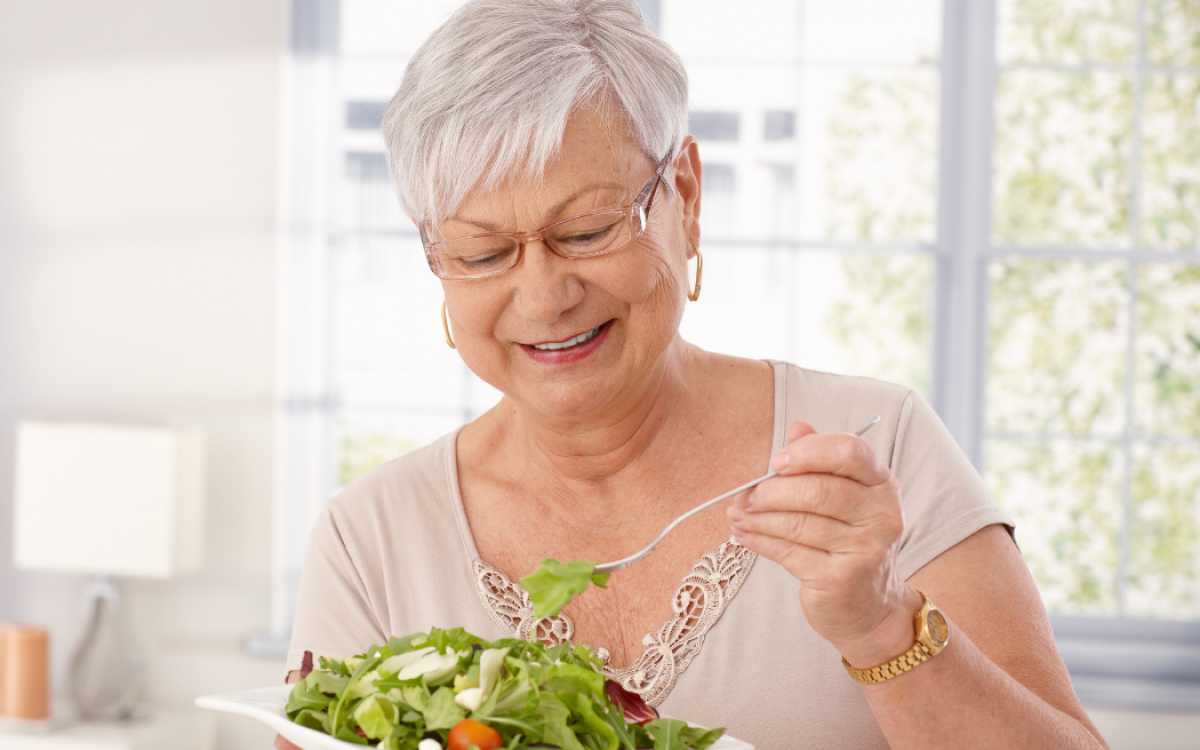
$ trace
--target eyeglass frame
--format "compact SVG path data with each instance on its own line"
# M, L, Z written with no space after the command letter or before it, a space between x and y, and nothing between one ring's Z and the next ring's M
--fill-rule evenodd
M419 228L420 239L431 271L440 278L446 280L480 280L501 275L518 266L522 261L526 244L535 240L541 241L552 253L565 259L583 259L603 256L628 247L642 235L647 227L648 215L658 188L674 149L668 151L658 164L655 173L632 202L626 206L585 213L559 220L537 230L526 232L487 232L430 243L423 224ZM447 276L441 270L441 264L436 253L437 248L448 243L488 237L510 237L518 243L516 258L510 266L475 276ZM623 212L630 224L630 239L625 243L593 253L571 255L562 253L546 235L549 230L566 223L590 216L607 214ZM634 221L635 209L640 220Z

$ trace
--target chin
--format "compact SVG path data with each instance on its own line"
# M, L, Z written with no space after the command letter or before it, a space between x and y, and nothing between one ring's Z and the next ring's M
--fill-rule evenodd
M552 417L563 419L583 418L599 411L612 402L618 392L613 386L612 378L598 378L582 382L556 383L548 383L534 392L521 394L522 399L535 410Z

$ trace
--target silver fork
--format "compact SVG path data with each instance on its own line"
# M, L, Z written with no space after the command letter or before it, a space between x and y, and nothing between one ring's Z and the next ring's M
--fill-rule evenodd
M630 556L611 562L595 566L595 573L611 573L629 567L647 556L662 542L665 537L681 523L696 514L739 493L751 488L778 475L772 470L766 474L732 490L703 503L678 517L669 524L657 538L646 547ZM876 416L852 434L860 436L881 420L881 416Z

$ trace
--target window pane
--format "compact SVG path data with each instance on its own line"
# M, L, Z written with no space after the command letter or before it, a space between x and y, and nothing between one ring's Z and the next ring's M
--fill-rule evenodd
M338 226L352 231L386 229L406 229L413 226L399 206L384 153L380 151L351 151L344 154L344 162L337 193L338 198L336 220Z
M863 254L844 255L840 265L845 278L845 290L833 305L826 323L835 341L841 344L848 373L875 377L911 387L925 394L930 394L933 264L931 256L917 253Z
M1142 265L1139 270L1138 323L1135 387L1135 416L1136 434L1143 437L1200 438L1200 264L1155 263Z
M381 464L428 444L463 424L466 419L462 414L423 413L410 410L372 407L363 409L348 409L339 411L333 452L335 461L334 474L337 487L347 486Z
M1130 161L1133 120L1132 82L1129 76L1112 73L1064 73L1030 70L1010 70L1001 74L997 95L993 185L995 205L993 235L1000 244L1033 245L1080 245L1096 247L1129 245Z
M1149 62L1166 65L1200 65L1200 2L1196 0L1146 0L1146 54Z
M687 306L682 331L684 338L710 350L754 358L771 357L826 371L867 375L913 387L928 395L930 359L930 313L932 261L925 253L862 254L703 244L706 273L701 300Z
M803 34L802 54L806 60L826 62L867 63L889 62L904 63L935 61L940 58L942 4L940 0L811 0L803 3Z
M998 47L999 59L1004 62L1044 62L1067 63L1089 62L1130 63L1135 57L1137 0L1000 0L998 7L999 24Z
M934 237L938 98L938 73L934 70L862 70L847 71L817 70L807 73L801 119L801 194L799 200L801 231L804 237L845 240L924 241Z
M440 322L441 287L427 266L416 235L405 237L362 237L344 242L332 255L330 300L333 380L340 405L350 410L389 412L402 409L414 414L449 415L460 421L487 408L498 399L494 391L470 374L457 354L446 346Z
M420 2L396 2L392 0L340 0L340 51L343 56L366 56L399 54L410 56L417 48L465 0L424 0Z
M1130 565L1127 583L1127 614L1138 617L1183 618L1200 619L1200 444L1187 445L1141 445L1134 452L1130 538Z
M1048 609L1054 613L1112 615L1118 611L1117 582L1120 556L1119 547L1123 453L1119 443L1096 441L1028 441L989 439L986 450L986 481L1000 506L1015 520L1017 541Z
M1163 249L1200 249L1200 106L1200 75L1147 75L1143 115L1141 232L1143 245Z
M726 0L661 0L660 36L684 58L690 71L692 59L719 60L762 56L777 59L791 59L797 55L799 15L802 3L791 0L742 0L734 4Z
M1126 264L1122 262L1098 262L1016 259L994 262L991 267L989 362L986 395L986 423L989 433L1116 435L1124 430L1124 387L1126 367L1128 311Z

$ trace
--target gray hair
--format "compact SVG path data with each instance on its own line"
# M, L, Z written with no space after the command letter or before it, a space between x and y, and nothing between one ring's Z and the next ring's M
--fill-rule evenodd
M646 27L636 0L471 0L456 11L415 53L384 116L382 128L402 208L417 221L439 223L454 213L468 193L477 188L486 191L513 176L540 179L547 163L558 153L569 115L580 105L601 98L626 120L630 133L655 163L681 144L687 130L687 77L679 56Z

